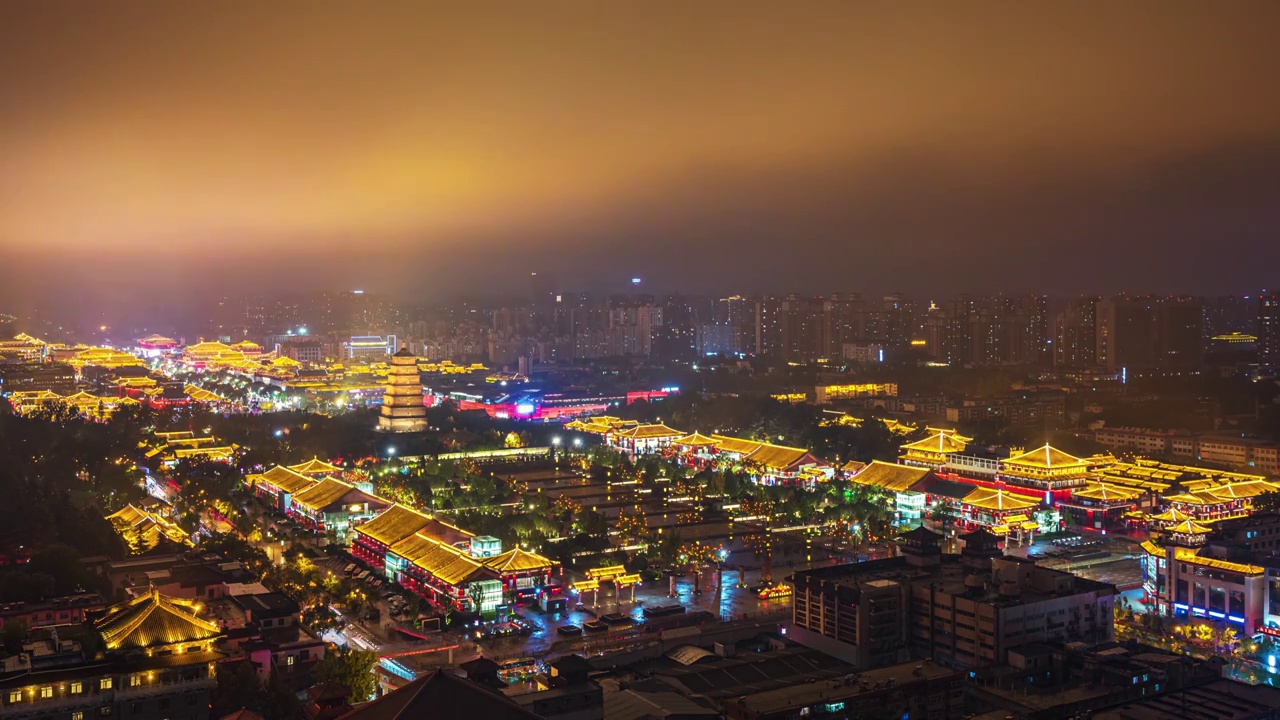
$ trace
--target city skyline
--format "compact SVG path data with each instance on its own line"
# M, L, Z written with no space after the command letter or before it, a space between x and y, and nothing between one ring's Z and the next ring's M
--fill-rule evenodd
M1098 13L1083 7L808 5L803 8L651 5L642 11L553 5L530 15L390 4L360 9L222 4L217 10L129 2L78 10L73 24L57 2L6 6L0 46L6 67L0 129L0 245L11 271L6 293L51 291L145 296L221 286L231 291L341 283L441 299L478 286L519 282L531 268L553 268L588 289L603 289L640 274L656 293L695 285L716 291L837 290L855 277L871 291L952 294L977 286L1006 293L1219 292L1264 285L1280 254L1272 199L1280 188L1280 97L1263 70L1280 62L1266 29L1275 26L1275 5L1127 4Z

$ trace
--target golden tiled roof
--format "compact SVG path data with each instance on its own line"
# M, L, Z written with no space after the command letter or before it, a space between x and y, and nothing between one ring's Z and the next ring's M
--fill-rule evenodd
M1206 491L1211 495L1220 498L1225 502L1237 499L1248 499L1264 493L1280 490L1280 485L1262 480L1251 480L1242 482L1228 483L1216 488Z
M130 504L120 510L106 517L107 521L119 522L129 526L132 526L150 517L148 513Z
M696 431L692 433L672 440L673 444L696 447L699 446L708 446L717 444L717 440L709 436L703 435Z
M283 466L276 466L263 473L248 476L251 481L265 481L285 492L291 494L296 494L316 484L315 480Z
M219 635L220 631L217 625L196 616L194 603L160 594L156 589L147 594L111 608L95 625L109 649L142 648L211 639Z
M811 455L808 450L801 448L796 448L766 444L760 444L758 448L747 455L745 459L768 469L781 471L789 469L797 463L807 458L814 463L821 463Z
M930 433L939 433L948 435L959 442L966 445L972 442L974 438L959 434L957 430L952 428L943 428L930 426L926 426L926 431Z
M331 464L327 462L318 460L318 457L313 457L313 459L299 464L288 466L290 470L305 475L334 473L341 472L342 468Z
M358 526L356 530L360 533L387 546L391 546L413 535L431 523L431 518L410 508L397 504L374 518Z
M1052 447L1047 444L1042 447L1002 461L1003 465L1012 465L1031 468L1046 469L1072 468L1077 467L1082 469L1086 467L1086 463L1080 458L1076 457Z
M531 571L545 569L549 570L552 566L552 562L546 558L519 548L515 548L506 552L484 559L483 565L499 572L512 572Z
M763 445L761 443L754 441L718 435L711 436L716 440L716 446L720 451L743 455L748 455Z
M1170 527L1169 532L1197 535L1206 535L1212 531L1208 526L1201 524L1190 518L1187 519Z
M1139 489L1103 482L1095 482L1083 488L1073 491L1072 498L1082 498L1104 502L1126 502L1142 496L1146 493Z
M392 552L424 570L447 584L456 586L480 576L491 576L494 572L466 553L451 546L418 533L411 536L390 547Z
M1264 573L1265 569L1260 566L1214 558L1201 555L1193 548L1174 547L1174 561L1249 575L1259 575ZM1149 554L1156 557L1167 557L1166 549L1149 540L1141 543L1141 547Z
M184 385L184 392L192 399L199 402L223 402L227 399L213 392L212 392L191 384Z
M964 452L967 444L955 436L942 431L922 440L901 446L901 451L915 451L927 453L944 454Z
M310 487L293 496L293 503L318 512L340 500L351 491L356 490L354 486L333 478L324 478Z
M648 424L646 425L638 425L629 429L617 432L618 436L636 439L675 438L685 434L681 431L675 430L662 424Z
M1022 495L1008 492L1003 490L983 487L976 487L973 491L967 494L962 500L963 504L983 509L999 511L1014 510L1027 510L1037 507L1041 502Z
M858 484L880 488L890 492L904 492L921 479L931 472L928 468L895 464L876 460L852 477L852 481Z
M1183 521L1189 518L1190 516L1174 507L1170 507L1167 511L1150 516L1151 521L1163 523L1175 523Z

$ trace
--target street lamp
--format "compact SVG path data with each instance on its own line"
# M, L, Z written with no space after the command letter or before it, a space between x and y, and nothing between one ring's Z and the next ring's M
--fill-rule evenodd
M552 438L552 444L557 447L561 445L561 438L558 436L556 436Z
M389 446L387 449L387 453L389 457L394 457L396 453L396 448L393 446Z

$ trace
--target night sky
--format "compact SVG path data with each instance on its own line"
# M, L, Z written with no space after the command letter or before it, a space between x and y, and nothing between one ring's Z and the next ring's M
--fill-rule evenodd
M442 299L457 291L524 289L530 270L555 271L568 288L620 288L636 274L654 291L902 291L937 299L956 292L1244 292L1280 283L1280 3L1271 1L1031 2L715 2L169 2L12 0L0 4L0 258L9 297L38 285L127 293L219 288L379 287L408 296Z

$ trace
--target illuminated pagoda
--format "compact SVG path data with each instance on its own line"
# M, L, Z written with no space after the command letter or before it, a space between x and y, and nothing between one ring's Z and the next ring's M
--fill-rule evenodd
M1047 497L1057 498L1069 496L1071 490L1085 486L1091 478L1090 465L1087 460L1074 456L1045 444L1041 447L1000 461L1000 478L1012 484L1046 492Z
M407 348L403 348L392 356L382 400L382 405L377 430L384 432L403 433L424 431L427 427L426 412L423 398L424 396L416 358Z
M963 453L970 439L960 436L953 431L942 429L929 429L935 432L925 439L901 446L900 462L905 465L916 465L936 470L947 464L947 455L955 453Z

